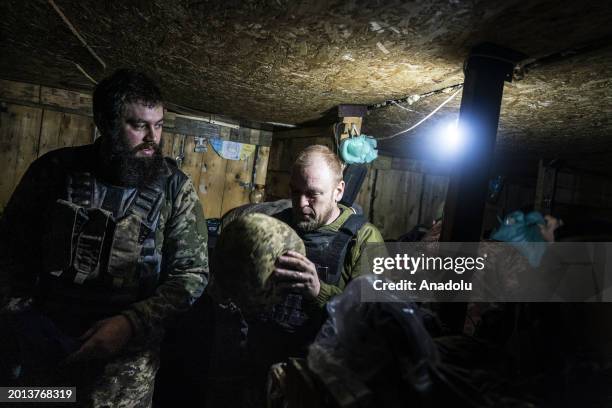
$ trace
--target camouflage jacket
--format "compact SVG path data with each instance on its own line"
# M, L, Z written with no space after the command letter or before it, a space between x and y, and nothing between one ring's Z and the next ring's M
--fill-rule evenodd
M45 295L40 288L40 276L43 264L42 255L44 242L43 235L50 222L51 209L57 200L66 196L66 178L78 168L89 166L94 177L98 143L81 147L60 149L46 154L32 163L13 194L0 221L0 307L10 298L37 298ZM155 232L155 246L161 255L161 270L160 279L151 295L129 304L122 310L109 312L109 314L121 313L131 321L136 339L163 332L163 327L179 313L187 310L202 292L208 280L207 229L200 202L192 182L180 172L174 196L164 195ZM181 172L167 161L168 171ZM67 310L67 314L71 317L71 311Z

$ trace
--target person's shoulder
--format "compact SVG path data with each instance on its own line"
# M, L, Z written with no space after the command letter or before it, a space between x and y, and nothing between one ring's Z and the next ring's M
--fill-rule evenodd
M173 176L181 178L188 178L188 177L178 166L177 162L173 159L169 157L164 157L164 161L171 177Z
M357 234L357 240L364 242L384 242L382 235L378 228L372 223L366 221L359 230Z
M69 171L90 165L93 159L93 145L84 145L82 146L75 146L59 148L45 153L35 160L34 160L30 166L30 172L41 173L53 172L54 170Z
M175 160L168 157L164 157L165 164L168 171L167 186L167 192L172 200L172 201L176 201L177 197L183 188L190 179L178 166ZM195 190L195 186L191 188Z

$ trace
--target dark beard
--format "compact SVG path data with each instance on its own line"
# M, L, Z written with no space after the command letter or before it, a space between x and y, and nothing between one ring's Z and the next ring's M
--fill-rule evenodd
M124 137L119 136L112 140L106 139L102 141L102 145L100 150L101 156L102 172L105 177L113 184L125 187L138 187L149 186L157 182L161 176L166 175L167 169L160 146L154 143L142 143L132 149L128 144ZM155 151L152 157L136 157L136 152L147 148L151 148Z

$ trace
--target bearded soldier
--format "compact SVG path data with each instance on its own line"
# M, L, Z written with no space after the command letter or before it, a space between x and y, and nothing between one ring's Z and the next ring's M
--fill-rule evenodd
M18 385L40 385L55 378L62 385L76 386L79 405L135 407L150 406L153 381L158 365L158 348L165 327L200 296L208 278L207 230L198 196L191 181L172 162L162 156L160 146L164 112L160 90L146 75L129 70L119 70L98 84L93 95L94 122L102 135L91 145L59 149L44 155L31 165L13 195L0 222L0 287L6 289L3 316L12 338L4 342L4 350L15 342L23 355L3 364Z

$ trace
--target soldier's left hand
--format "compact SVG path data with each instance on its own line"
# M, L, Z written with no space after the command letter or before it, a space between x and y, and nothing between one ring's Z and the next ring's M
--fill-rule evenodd
M277 289L284 291L289 291L302 294L307 297L314 298L319 294L320 288L320 283L315 264L299 252L289 251L278 258L275 267L272 278L273 278Z
M78 339L84 340L82 346L65 360L65 364L69 364L94 359L102 359L110 357L116 354L124 348L132 336L132 327L128 319L122 315L118 315L97 322Z

